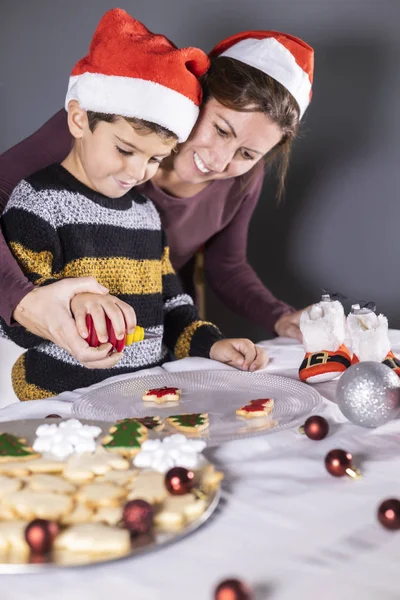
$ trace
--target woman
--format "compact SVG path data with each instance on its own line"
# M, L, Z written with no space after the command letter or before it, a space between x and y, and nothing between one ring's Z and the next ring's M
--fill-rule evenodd
M204 247L205 271L208 283L216 294L230 309L277 334L302 339L298 326L300 313L275 298L263 285L246 260L248 226L262 188L264 159L279 161L279 196L282 192L292 142L297 133L300 120L310 100L313 71L313 50L300 39L282 33L257 31L238 34L220 43L211 53L211 66L203 81L204 99L199 119L191 135L172 159L162 164L153 180L143 185L141 191L153 200L160 212L168 236L172 262L181 275L186 289L193 293L192 283L185 273L199 247ZM63 281L36 290L28 283L1 237L0 244L0 277L3 295L0 301L0 315L8 321L13 318L29 330L51 340L69 351L85 365L96 369L96 361L107 361L108 346L96 352L79 337L69 307L72 296L83 291L106 293L92 279ZM4 154L0 160L0 187L2 210L16 182L33 172L54 162L63 161L71 145L64 111L60 111L35 134Z

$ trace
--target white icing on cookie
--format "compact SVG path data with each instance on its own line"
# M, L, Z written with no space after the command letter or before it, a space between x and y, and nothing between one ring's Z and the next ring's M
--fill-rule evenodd
M166 473L171 467L178 466L193 469L198 468L201 464L201 458L200 454L207 444L202 440L190 440L181 434L175 434L162 439L164 440L156 439L148 440L142 443L141 451L134 458L133 463L136 467L143 468L148 468L161 473Z
M37 436L33 445L34 450L41 453L46 452L58 458L63 459L73 454L80 454L86 452L93 453L96 448L95 438L101 433L101 429L95 426L83 425L78 419L71 419L62 422L58 425L54 423L40 425L35 432Z

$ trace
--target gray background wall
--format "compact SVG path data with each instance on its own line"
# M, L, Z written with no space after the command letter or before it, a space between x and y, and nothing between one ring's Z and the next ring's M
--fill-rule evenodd
M0 0L0 153L31 133L62 106L70 70L74 63L85 54L95 27L104 12L117 5L127 10L153 30L164 33L179 45L197 45L207 50L223 37L245 29L274 29L289 32L304 38L316 49L316 71L314 97L303 126L303 132L294 149L284 205L277 207L274 198L275 189L272 179L266 179L262 196L251 225L248 254L250 261L262 279L279 297L299 308L318 299L321 287L342 291L351 300L374 300L388 317L392 327L400 327L399 231L400 227L400 119L399 115L400 87L400 2L396 0L240 0L145 0L115 2L107 0ZM208 315L230 335L246 335L256 340L266 336L266 332L231 314L209 292Z

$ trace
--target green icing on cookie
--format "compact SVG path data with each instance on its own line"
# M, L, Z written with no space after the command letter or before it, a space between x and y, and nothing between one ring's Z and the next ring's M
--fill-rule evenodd
M176 424L185 427L190 427L195 428L204 424L207 422L207 415L204 413L195 413L191 414L171 415L168 419Z
M19 438L11 434L6 433L2 433L0 436L0 457L24 457L37 456L37 453L28 446Z
M104 448L125 448L140 449L144 433L144 427L137 419L124 419L113 426L116 431L110 432L111 440L103 443Z

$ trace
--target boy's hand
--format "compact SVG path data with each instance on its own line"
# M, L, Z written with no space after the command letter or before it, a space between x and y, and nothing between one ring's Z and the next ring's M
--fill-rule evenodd
M117 339L120 340L124 338L127 333L133 333L136 326L136 315L134 309L128 304L109 294L102 295L87 293L75 295L71 302L71 310L75 319L78 330L81 336L85 339L89 336L86 324L86 315L90 314L93 320L93 324L100 342L104 343L108 342L108 335L105 315L108 316L112 324Z
M209 355L211 359L221 362L242 370L256 371L263 368L267 365L269 358L265 351L260 347L256 345L248 339L241 338L237 339L226 339L215 342L211 348Z

